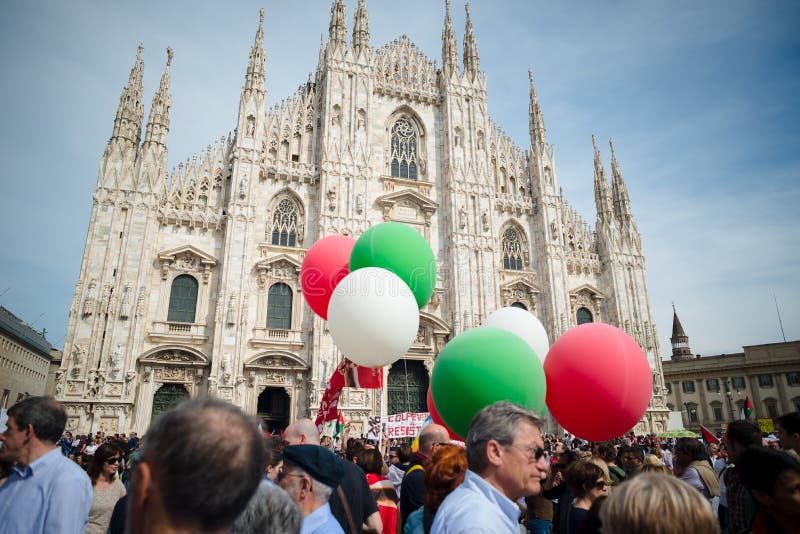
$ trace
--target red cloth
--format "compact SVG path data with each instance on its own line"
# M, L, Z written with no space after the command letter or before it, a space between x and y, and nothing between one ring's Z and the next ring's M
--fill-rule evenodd
M383 526L382 534L396 534L397 530L398 516L398 508L395 506L387 506L379 504L378 507Z
M701 425L700 427L703 439L708 444L719 444L720 440L707 428Z
M333 373L323 394L315 423L319 431L322 432L324 424L329 421L337 420L338 416L337 410L339 397L344 387L353 387L375 389L383 388L383 368L374 369L357 365L344 358Z

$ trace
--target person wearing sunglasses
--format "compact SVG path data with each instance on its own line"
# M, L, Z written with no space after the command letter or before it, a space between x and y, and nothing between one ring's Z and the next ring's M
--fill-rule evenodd
M504 400L483 408L473 418L468 429L466 444L468 467L463 483L445 498L435 515L431 530L431 534L454 534L464 532L484 532L518 534L520 513L517 501L523 497L539 494L542 490L542 481L548 469L541 430L544 421L534 412Z
M117 476L122 458L122 448L115 443L105 443L98 447L87 469L87 473L91 479L94 496L88 518L87 534L104 534L108 529L114 507L118 500L126 494L125 488Z
M585 520L592 505L599 498L606 495L609 484L603 471L598 465L586 460L580 460L571 464L566 471L566 483L570 491L575 497L570 506L566 524L563 530L564 534L576 534Z

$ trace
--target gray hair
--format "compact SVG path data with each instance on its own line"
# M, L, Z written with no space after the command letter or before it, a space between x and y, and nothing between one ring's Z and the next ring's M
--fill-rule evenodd
M299 534L303 517L301 511L288 494L278 486L266 481L262 481L243 512L239 516L229 530L230 534L257 534L272 532L282 532L288 534Z
M504 446L510 446L514 443L520 422L527 422L541 430L544 421L535 413L516 404L506 401L499 401L480 410L471 421L468 431L466 445L469 469L477 473L483 473L488 466L486 452L489 440L494 440Z

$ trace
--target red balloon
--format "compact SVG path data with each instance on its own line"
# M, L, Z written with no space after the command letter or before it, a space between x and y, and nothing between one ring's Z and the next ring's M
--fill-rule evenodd
M439 415L434 403L432 395L432 390L430 385L427 392L427 400L428 410L432 421L435 423L445 427L449 434L451 440L465 442L466 440L457 434L452 431L443 421Z
M355 240L349 237L340 235L329 235L314 243L308 251L302 263L300 274L300 280L304 298L314 312L324 319L328 319L328 305L334 289L338 284L349 272L349 259L353 248L355 244Z
M637 342L621 330L610 325L601 323L587 323L571 329L564 334L552 345L544 363L547 386L546 403L552 415L559 424L572 434L591 441L605 441L628 432L638 423L645 412L652 395L652 374L647 358Z

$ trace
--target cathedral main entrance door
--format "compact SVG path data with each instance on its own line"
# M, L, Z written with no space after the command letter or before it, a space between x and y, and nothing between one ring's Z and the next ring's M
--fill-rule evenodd
M189 399L189 394L185 387L181 384L168 383L162 385L155 394L153 400L153 407L151 421L158 415L166 411L174 405L185 399Z
M290 424L290 398L283 387L266 387L262 393L258 396L257 413L258 418L265 423L269 432L284 430Z
M394 363L389 370L388 379L388 414L394 414L406 412L418 413L428 411L427 404L427 391L429 383L428 373L422 361L402 359Z

